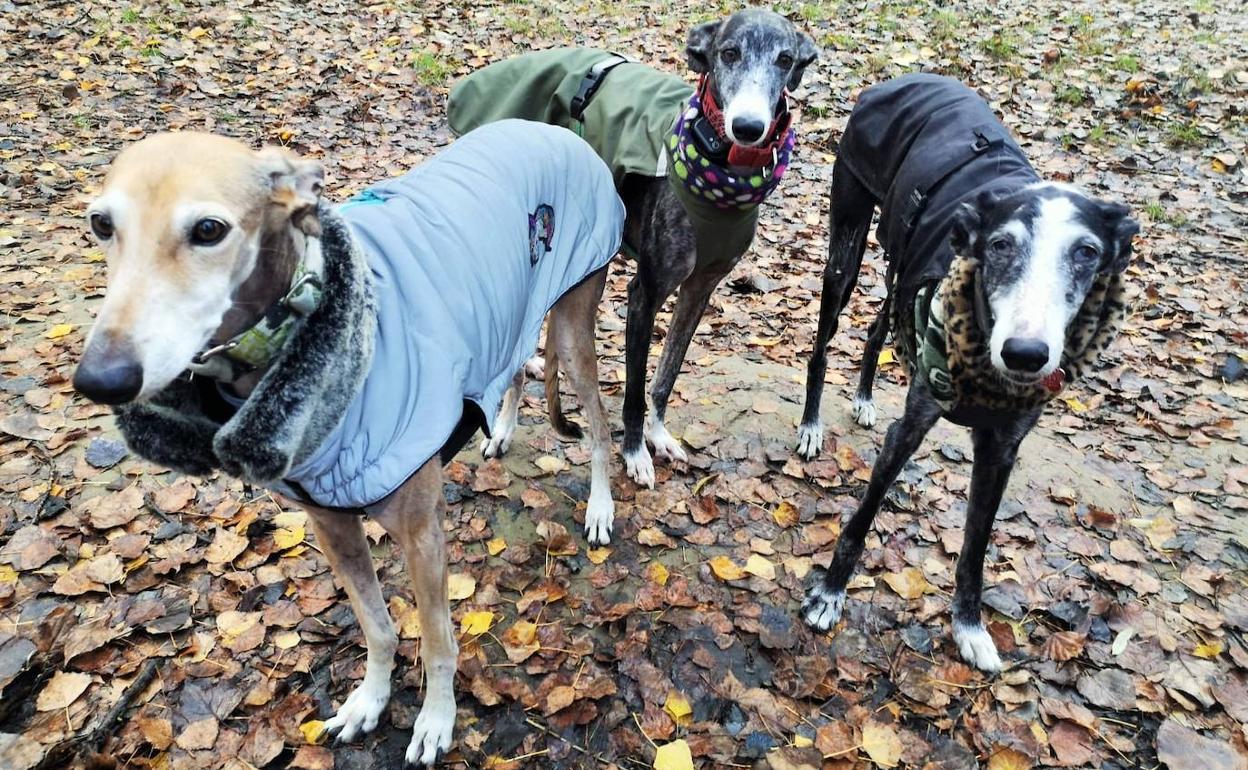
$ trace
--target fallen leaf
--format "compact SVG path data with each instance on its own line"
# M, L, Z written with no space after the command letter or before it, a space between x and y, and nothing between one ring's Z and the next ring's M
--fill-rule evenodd
M85 673L75 672L57 671L40 692L36 700L36 710L41 712L59 710L67 707L83 694L91 683L91 676Z
M711 559L708 563L711 569L716 576L722 580L727 581L743 579L746 574L744 570L739 566L729 557L725 555L721 555Z
M900 761L902 750L900 737L892 726L880 723L873 720L867 720L862 727L862 748L876 764L886 768L896 766Z
M684 739L679 739L670 743L657 747L653 766L653 770L694 770L694 766L690 747Z
M920 570L914 567L906 567L899 571L886 573L882 577L883 581L896 593L903 598L911 600L919 598L925 594L935 590Z
M492 612L488 611L474 611L466 614L461 621L461 633L476 636L481 635L489 631L493 623L494 616Z
M671 691L668 694L664 704L664 709L678 726L686 727L691 723L692 709L688 700L680 693L676 691Z
M776 576L775 565L764 557L758 554L751 554L748 559L743 569L743 572L762 578L770 580L774 580Z
M470 597L475 593L476 587L476 580L473 576L463 573L451 573L448 577L448 596L449 600L454 601L466 599Z

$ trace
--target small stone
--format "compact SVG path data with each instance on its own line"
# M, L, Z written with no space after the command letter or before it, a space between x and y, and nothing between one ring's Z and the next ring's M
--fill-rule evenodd
M88 464L98 469L106 469L115 465L128 455L128 450L124 443L116 440L100 438L95 438L90 443L85 454L85 458Z

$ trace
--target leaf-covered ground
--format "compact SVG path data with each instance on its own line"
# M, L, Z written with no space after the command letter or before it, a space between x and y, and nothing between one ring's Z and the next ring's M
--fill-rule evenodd
M627 768L682 767L685 748L699 767L1079 767L1223 770L1248 766L1248 524L1248 478L1245 124L1248 18L1238 2L863 2L782 5L825 49L799 93L801 149L780 197L766 208L755 249L714 298L676 390L670 424L693 451L689 469L662 468L656 491L637 490L616 467L617 535L610 549L587 550L579 529L589 480L586 449L554 440L542 421L540 387L530 383L517 444L500 465L468 450L450 468L448 522L456 627L462 628L455 768ZM397 768L420 700L419 635L407 582L386 539L373 549L402 638L396 697L380 730L361 744L331 749L308 741L364 671L360 633L299 513L225 478L183 479L125 454L105 410L73 396L68 380L106 279L100 254L85 237L81 211L117 148L152 131L189 128L286 145L324 160L335 199L419 162L449 140L442 111L447 87L458 75L514 52L571 43L613 48L679 73L687 26L733 6L587 0L539 2L0 2L0 601L0 767L60 769L97 750L96 764L144 768ZM989 626L1010 667L992 679L966 668L950 641L947 612L970 468L965 432L940 426L904 472L871 537L843 622L829 635L814 635L795 620L804 574L826 560L843 514L852 510L883 433L851 426L845 411L867 324L882 296L877 246L834 346L823 413L832 433L822 458L803 464L792 451L825 251L826 191L840 127L862 86L914 68L954 74L981 88L1044 173L1131 203L1144 225L1132 278L1138 308L1104 368L1053 404L1024 449L987 556ZM622 379L622 298L631 265L614 269L600 325L601 381L617 428ZM887 363L877 392L885 422L899 413L903 375Z

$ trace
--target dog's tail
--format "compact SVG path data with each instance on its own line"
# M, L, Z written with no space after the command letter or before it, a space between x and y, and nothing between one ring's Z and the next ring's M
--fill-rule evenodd
M549 419L554 430L561 437L571 440L579 439L584 435L580 426L567 420L562 411L559 384L559 365L558 346L552 338L556 331L552 325L548 330L547 349L545 353L544 379L545 393Z

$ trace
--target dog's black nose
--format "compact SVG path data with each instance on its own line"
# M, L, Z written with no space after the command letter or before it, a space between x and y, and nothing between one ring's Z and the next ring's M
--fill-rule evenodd
M1049 349L1046 343L1041 340L1033 338L1021 338L1013 337L1005 340L1001 352L1002 358L1008 368L1012 370L1028 372L1036 372L1043 368L1048 361L1049 355Z
M754 142L760 139L766 129L766 124L759 120L739 117L734 119L731 125L733 133L735 139L746 142Z
M108 350L105 346L89 346L73 377L73 385L76 390L97 403L115 405L130 402L140 393L143 382L143 370L140 362L131 355Z

